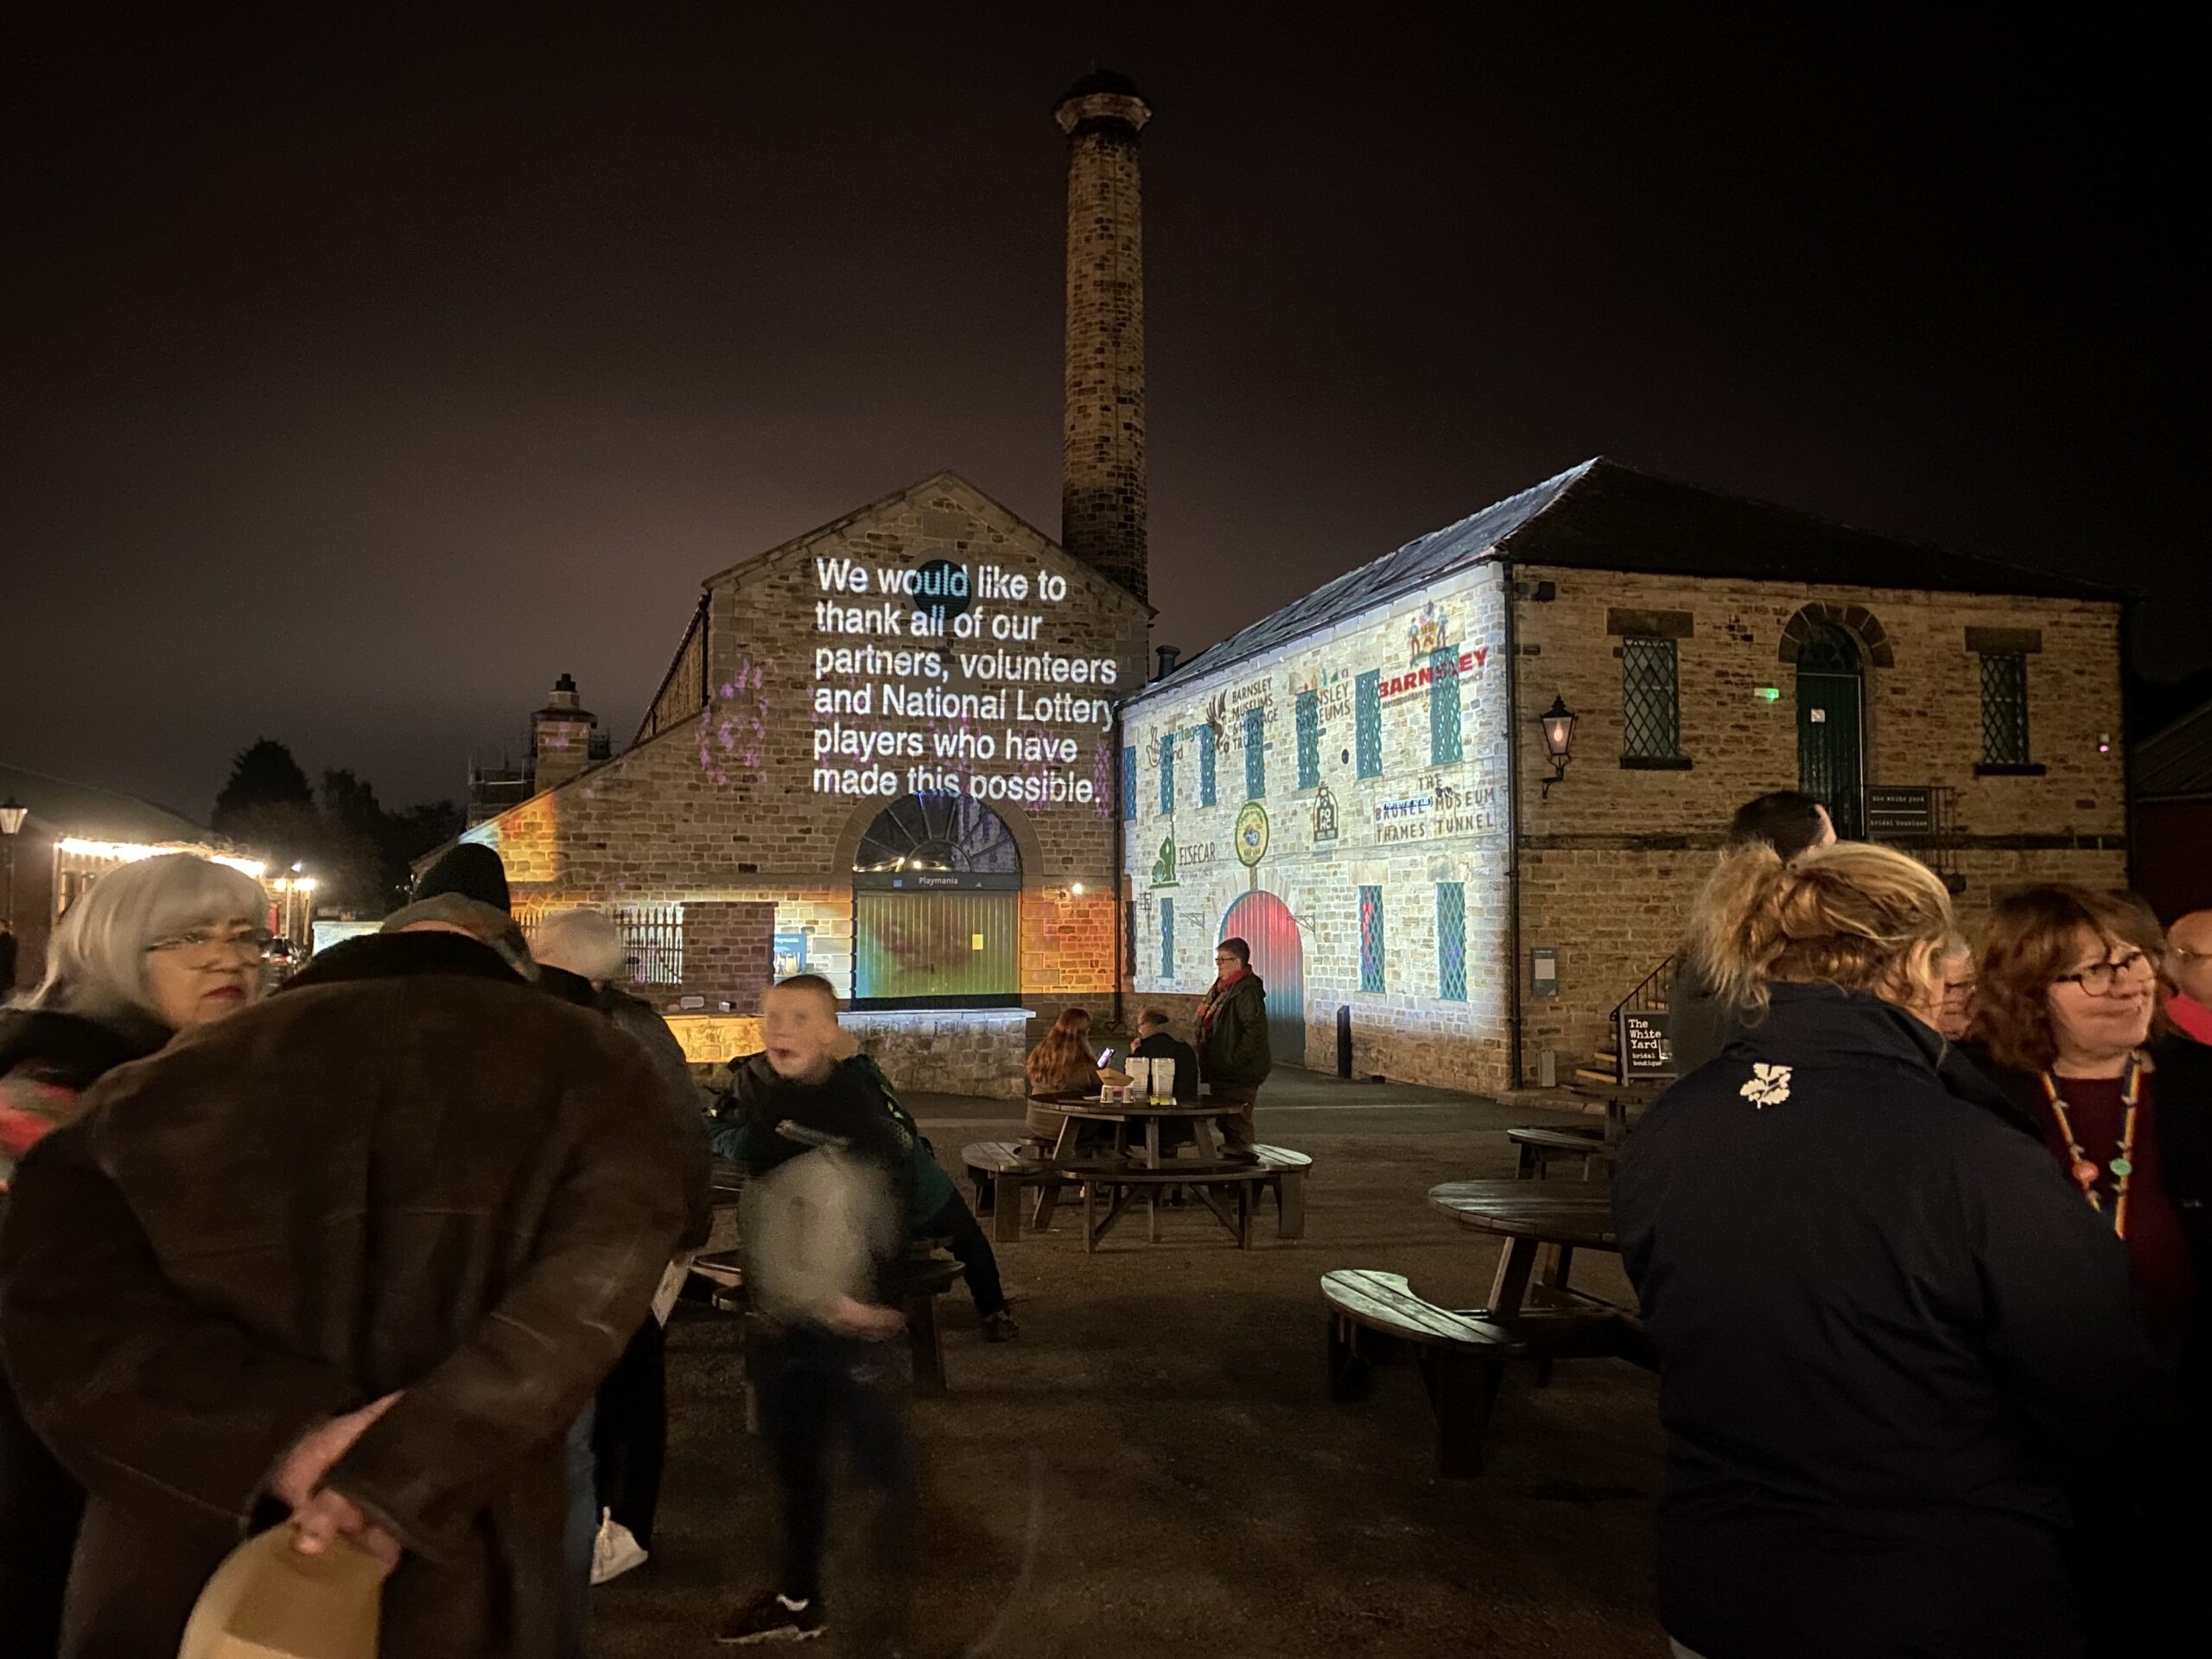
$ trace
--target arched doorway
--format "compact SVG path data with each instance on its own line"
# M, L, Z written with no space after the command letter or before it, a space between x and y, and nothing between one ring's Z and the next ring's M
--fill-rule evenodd
M1864 668L1859 644L1848 631L1831 621L1812 626L1799 648L1796 661L1800 790L1827 805L1840 837L1854 840L1863 836L1864 741Z
M1220 938L1242 937L1251 948L1251 969L1260 976L1265 988L1271 1052L1275 1061L1303 1066L1306 1062L1306 1033L1303 1007L1304 980L1302 946L1296 921L1287 906L1273 893L1254 891L1238 897L1224 913Z
M870 821L854 856L854 1006L947 1007L1009 1006L1018 1001L1021 858L1009 827L984 804L957 794L917 794L893 800Z

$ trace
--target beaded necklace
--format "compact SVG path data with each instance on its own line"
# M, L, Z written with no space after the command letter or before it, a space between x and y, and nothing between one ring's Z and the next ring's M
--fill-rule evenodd
M2131 1057L2122 1079L2121 1099L2125 1112L2117 1155L2104 1167L2114 1179L2113 1229L2116 1236L2125 1239L2129 1186L2133 1167L2132 1155L2137 1122L2141 1066L2137 1057ZM2096 1188L2103 1172L2088 1157L2075 1132L2066 1101L2061 1096L2056 1075L2046 1070L2041 1077L2046 1096L2071 1159L2070 1173L2094 1210L2102 1211L2101 1198Z

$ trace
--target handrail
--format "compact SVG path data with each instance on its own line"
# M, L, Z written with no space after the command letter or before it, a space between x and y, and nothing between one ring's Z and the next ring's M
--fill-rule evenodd
M1670 995L1679 962L1679 955L1670 955L1647 975L1607 1015L1607 1029L1617 1029L1620 1015L1624 1012L1641 1012L1666 1006Z

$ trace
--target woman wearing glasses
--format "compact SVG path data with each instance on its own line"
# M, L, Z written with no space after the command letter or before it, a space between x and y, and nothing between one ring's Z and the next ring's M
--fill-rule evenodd
M2158 1333L2177 1344L2189 1320L2195 1276L2181 1207L2195 1172L2173 1167L2161 1127L2161 1112L2184 1109L2184 1103L2164 1099L2152 1040L2164 942L2150 913L2131 899L2068 886L2050 885L2018 892L1996 904L1984 934L1973 1033L1985 1069L2032 1123L2068 1180L2126 1245L2148 1321ZM2200 1112L2212 1103L2187 1103Z
M258 882L238 871L190 855L170 855L129 864L101 877L71 907L53 935L44 982L0 1016L0 1216L16 1166L38 1141L74 1116L79 1096L110 1069L153 1053L181 1031L221 1019L259 997L269 936L264 928L268 900ZM0 1377L0 1627L9 1652L53 1653L59 1644L62 1601L83 1502L82 1491L22 1421L12 1391Z

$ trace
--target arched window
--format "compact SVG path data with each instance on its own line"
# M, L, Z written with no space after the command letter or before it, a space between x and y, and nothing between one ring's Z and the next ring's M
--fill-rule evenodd
M992 809L965 796L954 794L915 794L899 798L876 816L863 836L855 858L854 874L878 877L921 871L1020 877L1020 859L1010 830Z
M916 794L893 800L870 822L854 858L854 995L855 1006L926 1007L1011 1006L1020 999L1019 951L1021 859L1009 826L985 804L957 794Z

